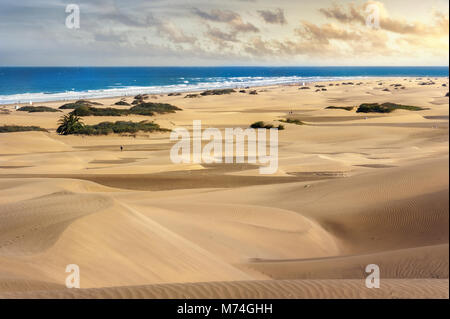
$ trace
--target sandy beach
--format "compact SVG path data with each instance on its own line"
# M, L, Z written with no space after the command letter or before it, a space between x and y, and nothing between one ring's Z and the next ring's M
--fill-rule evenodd
M430 78L434 85L421 85L429 79L403 78L369 78L308 84L311 89L302 89L299 84L252 88L258 94L241 93L185 98L186 93L178 96L158 95L149 98L149 102L169 103L183 109L177 112L152 116L130 115L121 117L103 116L82 117L85 124L120 120L135 121L152 120L166 130L182 127L192 130L193 120L201 120L204 128L246 128L257 120L286 127L279 132L278 171L272 175L260 175L257 164L174 164L169 157L172 144L169 132L161 132L98 136L63 136L56 133L58 119L71 111L31 113L17 111L14 104L0 107L0 125L40 126L48 131L0 133L0 298L449 298L449 117L448 78ZM388 102L423 107L421 111L397 110L390 113L356 113L359 104ZM80 265L81 289L66 289L66 267L70 264ZM380 289L370 289L365 286L366 268L370 263L380 266ZM122 97L95 99L103 107L128 108L115 105ZM57 108L68 101L54 101L33 104ZM299 120L303 125L279 122L287 118ZM330 106L354 107L351 111L326 108ZM125 97L130 104L134 97Z

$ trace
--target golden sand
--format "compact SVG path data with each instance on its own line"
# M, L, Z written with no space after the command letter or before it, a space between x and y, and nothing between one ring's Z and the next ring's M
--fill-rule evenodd
M286 129L279 132L279 169L276 175L260 175L255 165L232 165L172 164L169 155L172 144L167 133L140 133L135 136L60 136L55 133L58 118L64 113L19 113L10 106L11 114L0 114L0 124L34 125L46 128L49 132L0 133L0 298L448 298L449 244L448 164L449 160L448 127L449 105L445 78L437 79L434 86L420 86L414 78L360 79L362 85L327 86L327 91L299 90L299 86L278 86L258 88L258 96L241 93L192 99L163 96L151 101L172 103L184 110L176 113L160 115L150 118L165 128L192 127L192 120L201 120L204 127L248 127L252 122L261 121L275 124L289 116L303 121L306 125L284 124ZM389 102L425 107L423 111L397 110L388 114L362 114L352 111L324 109L328 106L356 106L366 102ZM367 264L379 264L381 275L381 289L369 289L364 286ZM65 284L67 264L79 264L82 289L66 289ZM125 119L114 117L84 117L84 122L89 124ZM97 99L106 107L112 107L120 98ZM149 117L132 115L125 120L141 121ZM62 101L36 104L58 108ZM401 83L406 89L395 89L390 84Z

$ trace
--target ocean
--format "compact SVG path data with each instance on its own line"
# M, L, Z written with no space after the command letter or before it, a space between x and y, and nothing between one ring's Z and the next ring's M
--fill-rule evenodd
M308 82L351 79L369 77L448 77L450 68L446 67L0 67L0 104L22 103L74 99L95 98L141 94L141 93L158 94L176 92L185 92L221 88L227 88Z

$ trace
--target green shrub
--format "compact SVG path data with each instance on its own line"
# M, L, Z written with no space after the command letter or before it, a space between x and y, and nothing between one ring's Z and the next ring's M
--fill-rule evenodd
M264 128L265 126L265 125L263 121L260 121L256 122L250 125L250 127L255 129L260 128Z
M202 97L198 94L188 94L183 98L199 98Z
M116 101L115 105L124 106L130 106L130 104L125 101L122 100L117 102Z
M333 106L329 106L325 108L328 109L337 109L342 110L351 111L355 108L353 106L347 107L339 107Z
M133 114L137 115L152 116L156 113L161 114L169 113L173 113L181 109L177 107L170 104L163 103L159 103L143 102L128 109L106 108L99 108L87 106L80 106L70 113L79 116L121 116Z
M155 103L147 102L145 103L141 103L137 105L130 108L129 110L130 114L147 115L151 116L155 113L163 114L168 113L175 113L175 111L180 111L181 109L177 107L170 104L164 103Z
M217 89L213 90L208 90L201 93L200 95L204 96L213 95L219 95L230 94L236 92L234 89Z
M61 112L61 111L50 107L42 106L35 106L37 107L29 106L23 106L25 107L21 107L16 111L23 111L31 113L38 112Z
M4 126L0 126L0 133L22 132L33 131L48 131L44 129L37 126L27 126L7 125L2 125Z
M79 100L73 103L68 103L63 105L58 108L60 109L75 109L81 106L101 105L102 105L101 103L88 101L86 100Z
M80 106L70 113L72 113L78 116L118 116L127 115L129 114L129 110L120 109L112 108L99 108L87 106Z
M115 122L102 122L98 124L92 125L85 125L76 130L73 134L86 135L105 135L113 133L121 134L122 133L136 133L140 131L147 132L166 132L171 130L161 128L158 124L152 122L144 121L139 122L125 121L117 121Z
M381 104L375 103L365 103L360 105L356 112L359 113L389 113L394 111L395 110L399 109L415 111L426 110L426 108L423 108L415 106L402 105L388 102L386 103Z
M294 119L288 118L284 120L280 120L280 122L291 124L302 125L306 124L305 123L297 119Z
M280 130L284 130L286 128L282 125L277 126L279 127L273 127L275 126L271 124L267 124L262 121L258 121L250 125L251 128L256 129L268 129L275 128Z

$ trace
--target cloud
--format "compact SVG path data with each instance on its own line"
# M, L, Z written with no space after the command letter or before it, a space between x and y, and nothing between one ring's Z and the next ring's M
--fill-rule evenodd
M389 14L383 3L378 1L369 1L359 7L354 4L348 4L346 7L341 5L334 4L332 8L320 8L319 12L329 19L333 19L341 23L352 24L366 25L366 16L370 13L369 8L376 8L376 11L370 11L375 15L378 11L379 16L380 28L387 31L400 34L431 35L443 36L448 35L449 29L449 19L448 14L444 14L440 12L435 12L433 16L434 24L425 23L418 21L408 21L403 18L392 18Z
M206 20L217 22L229 23L236 19L241 18L238 14L234 12L229 10L225 10L215 9L208 13L197 8L193 8L193 13L202 18Z
M258 13L263 19L266 23L275 24L279 24L283 25L287 23L284 15L284 11L279 8L275 11L265 10L258 10Z
M347 10L341 5L334 4L332 8L320 8L319 11L321 13L326 17L330 19L334 19L342 23L349 23L358 22L365 25L365 17L362 13L360 8L356 8L354 4L349 4Z
M112 31L107 31L109 32L103 32L95 33L94 36L94 40L98 42L107 42L119 44L122 43L126 43L128 42L128 38L125 33L119 34Z
M300 28L296 29L296 33L305 39L315 42L324 43L329 43L329 41L334 39L338 40L347 41L361 40L363 36L359 33L354 31L350 31L346 29L338 27L332 24L325 24L321 26L316 25L307 21L303 21Z
M230 26L234 31L246 33L251 32L259 32L258 28L252 24L247 22L244 22L241 16L237 13L229 10L225 10L215 9L209 12L203 11L197 8L193 9L193 13L202 19L214 22L224 23Z
M206 34L212 39L217 42L218 41L235 42L239 42L237 38L237 32L232 32L228 33L224 32L217 28L212 28L210 27Z
M158 34L169 39L170 40L175 43L185 43L192 44L196 42L197 38L193 36L188 35L181 29L170 22L161 22L161 23L157 25L157 30Z
M0 53L2 63L6 65L53 63L73 65L120 64L200 64L212 61L218 64L283 64L306 64L319 63L336 65L362 63L367 65L395 63L426 64L447 64L449 23L448 3L435 2L435 9L422 0L407 1L401 0L406 8L386 2L386 8L381 2L360 0L354 3L341 1L330 5L328 0L317 0L305 7L300 1L279 1L276 8L271 0L233 0L220 4L214 1L193 0L188 4L180 0L173 0L169 3L165 0L79 0L81 11L81 29L71 31L65 27L65 12L66 0L41 0L38 5L34 0L10 2L0 0L0 43L6 43ZM380 29L374 29L366 26L366 9L369 4L378 6L380 14ZM289 13L289 24L286 19L285 13Z

